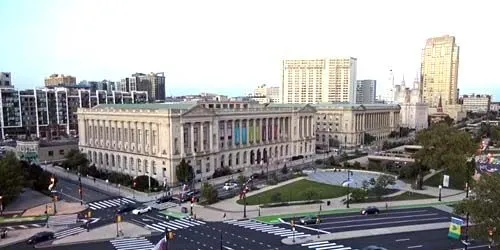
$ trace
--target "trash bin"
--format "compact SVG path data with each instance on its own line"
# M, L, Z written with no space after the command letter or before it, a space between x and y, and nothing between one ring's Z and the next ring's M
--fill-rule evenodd
M182 207L181 210L182 213L188 213L188 211L187 207Z
M331 201L327 201L327 206L330 206L331 205Z

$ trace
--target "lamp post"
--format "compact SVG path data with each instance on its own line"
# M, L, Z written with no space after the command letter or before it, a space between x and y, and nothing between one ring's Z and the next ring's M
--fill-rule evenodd
M442 201L442 185L439 185L439 188L438 201Z
M466 182L465 186L466 184L466 198L470 197L469 196L469 192L470 188L469 186L469 182Z
M347 171L347 176L348 174L347 183L347 195L346 204L346 208L350 208L350 178L351 172L348 168Z
M118 184L118 188L120 200L120 207L122 204L121 189L120 190L121 186L121 184Z
M469 217L470 215L468 211L466 214L466 219L465 236L464 249L467 250L468 248L469 243L468 241L468 237L469 221Z
M0 216L3 215L3 196L0 196Z
M80 204L83 205L83 189L81 181L81 175L79 171L78 173L79 189L80 200Z

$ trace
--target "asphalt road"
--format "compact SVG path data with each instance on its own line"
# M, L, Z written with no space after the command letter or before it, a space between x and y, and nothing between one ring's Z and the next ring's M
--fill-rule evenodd
M362 230L370 229L402 226L424 224L444 222L451 222L451 214L431 207L427 207L425 208L401 209L385 211L381 210L381 213L377 215L362 215L359 213L353 213L337 215L326 215L320 216L321 222L319 225L315 224L306 225L305 227L324 230L331 233L347 231ZM291 218L286 218L285 221L290 222ZM297 221L301 218L296 218Z
M366 246L373 245L384 247L390 250L408 249L423 250L438 250L463 249L463 244L458 240L451 239L447 237L448 229L441 229L437 230L432 230L407 233L403 233L386 235L366 237L335 241L338 244L347 244L355 248L361 249ZM482 242L474 242L468 249L488 249L486 243Z
M72 182L74 181L64 179L64 177L59 177L57 183L56 189L62 197L63 199L74 202L75 201L80 201L79 186L78 182ZM106 193L106 192L89 186L83 185L82 193L84 202L89 202L104 199L112 196Z

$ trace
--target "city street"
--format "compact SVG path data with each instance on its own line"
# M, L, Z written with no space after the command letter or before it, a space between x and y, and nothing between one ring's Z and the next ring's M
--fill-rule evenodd
M381 213L377 215L361 215L360 212L356 213L343 214L339 215L320 215L321 220L321 224L300 225L301 228L306 228L319 229L331 233L349 231L402 226L423 224L443 222L449 222L451 219L451 214L431 207L426 207L424 208L402 209L384 211L382 208ZM284 218L283 220L289 223L293 218ZM297 225L300 218L295 218Z
M452 239L447 237L448 233L448 229L441 229L437 230L433 230L394 234L356 238L345 240L338 240L337 244L348 244L354 247L359 248L365 247L370 245L374 245L384 247L390 250L406 249L429 250L448 250L452 249L454 250L463 249L463 244L458 240ZM488 249L486 243L482 242L474 242L468 249Z
M79 183L71 180L64 178L64 176L59 176L57 184L56 189L63 199L71 202L80 201L79 188ZM83 190L82 194L84 202L89 202L104 199L109 197L112 195L107 194L105 191L93 188L92 186L83 185Z

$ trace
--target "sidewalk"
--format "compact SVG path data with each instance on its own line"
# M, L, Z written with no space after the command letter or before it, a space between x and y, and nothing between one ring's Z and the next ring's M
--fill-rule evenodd
M152 193L147 193L135 191L127 187L118 188L117 184L107 183L103 180L90 178L82 176L81 180L83 184L100 190L104 193L131 198L141 202L147 202L155 200L162 192ZM42 165L42 168L60 178L67 179L77 182L79 177L76 174L69 172L60 167L49 164L45 165ZM325 155L321 154L319 155L315 155L308 159L300 159L295 161L291 161L283 163L269 165L269 171L279 170L285 163L289 167L293 167L313 162L317 159L324 159ZM259 173L266 167L261 165L255 165L250 167L246 167L241 173L235 173L231 176L238 176L240 175L249 176L255 173ZM208 180L205 182L213 185L219 185L227 182L231 175L225 176ZM180 192L181 187L177 187L172 190L174 194ZM203 183L195 183L195 189L200 189L202 184ZM336 155L331 153L327 156Z
M57 212L56 215L73 214L78 213L83 211L88 208L87 207L86 205L82 205L81 206L79 202L67 202L63 200L64 201L57 201L56 204L56 208ZM53 203L51 202L46 204L37 206L26 210L23 214L22 216L36 216L45 215L46 208L47 210L48 215L53 215Z
M98 241L113 239L117 238L117 232L116 223L112 223L98 228L92 229L88 232L85 231L81 233L63 238L58 240L53 241L52 246L66 245L85 242ZM118 224L123 234L119 238L128 237L137 237L150 235L152 233L150 231L144 228L131 223L126 222L122 222Z

